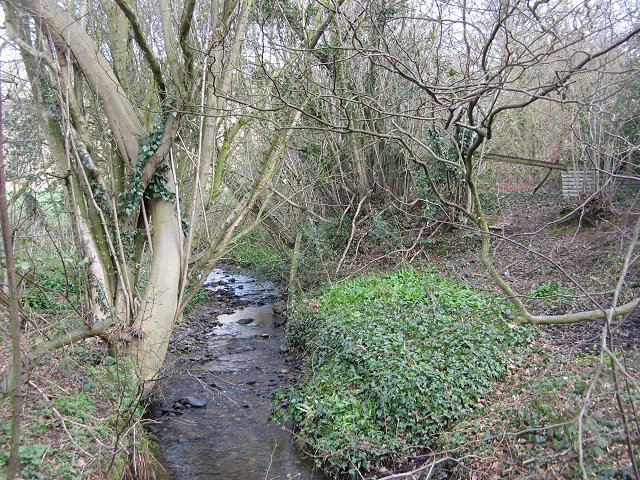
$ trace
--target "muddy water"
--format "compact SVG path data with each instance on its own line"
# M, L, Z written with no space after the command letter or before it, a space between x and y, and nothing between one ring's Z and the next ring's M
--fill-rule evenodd
M163 479L283 480L288 479L311 480L326 478L317 472L309 461L301 459L293 444L291 434L280 427L268 423L272 395L277 388L290 382L292 374L282 343L284 333L283 318L272 314L272 304L277 300L275 285L245 276L228 274L217 269L206 279L213 301L198 307L187 322L179 327L167 362L163 384L162 416L155 428L159 443L159 455L167 470L157 476ZM188 401L179 402L187 396L195 405L206 402L205 408L188 408Z

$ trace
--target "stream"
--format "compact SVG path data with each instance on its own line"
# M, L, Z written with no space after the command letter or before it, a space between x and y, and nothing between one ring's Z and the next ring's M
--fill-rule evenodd
M164 468L155 475L160 479L282 480L287 479L311 480L327 478L313 469L313 462L302 458L294 446L291 433L276 425L268 423L272 396L277 388L289 385L295 376L295 360L282 345L285 319L273 313L273 305L280 300L277 288L273 283L244 275L233 275L217 268L208 277L205 285L211 300L198 305L176 329L165 364L161 387L162 399L151 412L158 422L149 428L157 436L159 459Z

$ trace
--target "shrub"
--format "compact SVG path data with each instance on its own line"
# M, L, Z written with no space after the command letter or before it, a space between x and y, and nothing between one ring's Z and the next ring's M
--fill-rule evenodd
M263 274L281 273L283 266L286 272L287 262L284 262L280 254L273 244L273 240L267 230L263 226L258 226L245 237L231 250L229 259L233 263L250 267Z
M431 273L402 270L388 274L367 276L325 288L316 299L305 304L298 303L289 322L287 338L290 345L308 352L308 373L302 382L285 393L288 398L286 414L297 426L297 435L322 467L334 473L353 473L357 470L370 470L397 463L425 447L435 447L439 434L461 416L473 411L479 399L491 391L493 382L506 374L508 357L527 342L532 331L526 328L510 329L505 320L505 306L496 298Z

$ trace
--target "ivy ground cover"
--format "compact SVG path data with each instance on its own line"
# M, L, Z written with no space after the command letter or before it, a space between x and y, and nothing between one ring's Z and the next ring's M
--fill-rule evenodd
M335 475L394 468L407 462L410 457L438 448L438 437L461 417L474 411L480 399L491 394L494 384L506 375L508 362L522 353L532 336L532 330L525 327L514 328L507 323L508 308L497 297L473 289L432 273L407 269L388 273L365 276L323 288L315 298L298 301L289 321L287 338L290 347L307 352L306 372L298 385L281 394L286 400L285 416L293 421L297 438L323 469Z

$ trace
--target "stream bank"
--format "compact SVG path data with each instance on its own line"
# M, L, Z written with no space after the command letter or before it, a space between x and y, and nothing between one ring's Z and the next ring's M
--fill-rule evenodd
M152 412L158 423L150 426L151 432L157 436L159 456L166 471L157 474L157 478L178 480L182 479L271 480L287 479L318 480L326 477L313 470L313 463L301 458L293 443L292 434L278 426L268 423L273 393L280 387L289 385L295 377L295 361L282 345L285 319L273 313L273 306L281 300L276 286L270 282L243 275L233 275L216 268L204 284L212 300L198 305L176 329L165 364L161 386L162 399Z

